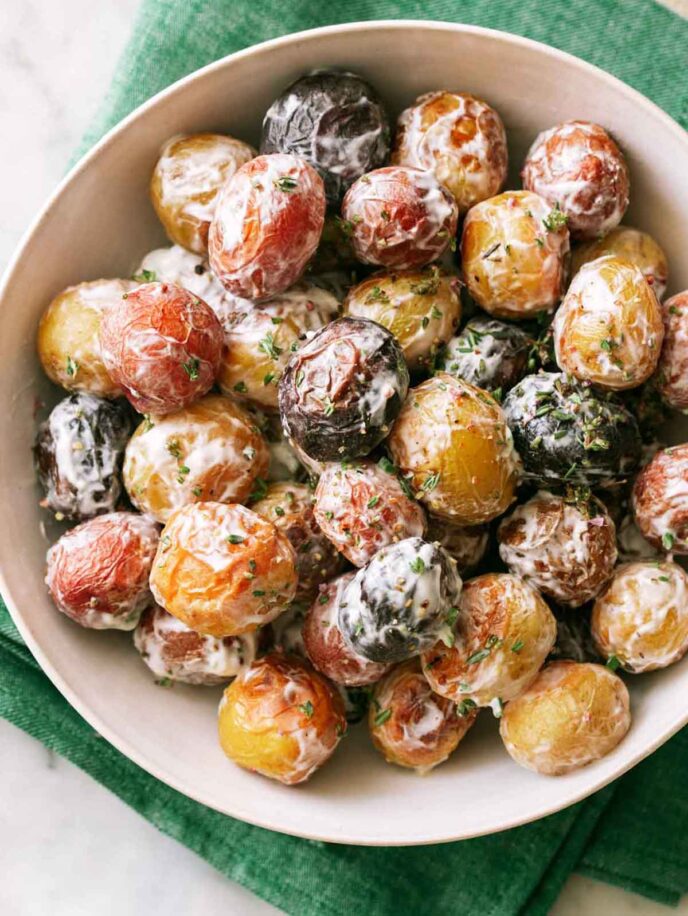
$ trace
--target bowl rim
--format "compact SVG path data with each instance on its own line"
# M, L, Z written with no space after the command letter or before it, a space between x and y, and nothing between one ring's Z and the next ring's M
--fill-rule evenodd
M514 45L531 50L596 77L634 101L636 105L664 123L680 142L688 146L688 134L670 115L640 92L606 71L576 56L541 42L508 32L468 24L422 19L373 19L307 29L264 41L222 57L182 77L149 98L112 127L73 165L48 197L21 237L7 264L0 282L0 308L25 250L64 192L132 123L142 118L162 101L184 91L187 85L236 61L283 46L308 41L335 34L385 30L440 32L478 35L503 44ZM511 816L495 828L461 830L403 840L370 838L287 828L267 817L219 808L198 792L192 791L172 774L151 766L143 754L107 726L78 693L70 687L44 654L9 589L4 572L4 560L0 557L0 593L20 634L44 673L81 717L121 753L143 770L175 790L201 804L228 816L271 831L307 839L345 845L402 847L447 843L497 833L532 822L562 810L585 799L620 777L660 747L688 722L688 705L655 739L610 773L604 774L582 788L563 794L561 803L546 803L526 815Z

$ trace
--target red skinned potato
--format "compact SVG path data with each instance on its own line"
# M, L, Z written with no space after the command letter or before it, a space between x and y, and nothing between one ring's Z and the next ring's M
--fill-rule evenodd
M498 532L500 557L510 570L562 605L578 607L597 596L612 575L617 558L616 531L614 523L601 502L592 499L576 501L541 490L527 502L519 506L500 524Z
M287 785L294 785L305 781L331 756L346 730L346 722L342 700L324 678L303 661L293 656L274 653L257 660L227 688L220 704L218 726L220 743L225 754L236 764Z
M476 203L500 192L507 176L508 155L506 135L502 121L498 114L489 104L467 93L455 93L447 91L436 91L423 94L399 116L392 158L392 163L430 170L453 195L462 214Z
M177 286L154 282L145 284L125 295L108 309L101 319L100 340L103 362L113 381L121 387L132 404L138 412L162 415L184 407L204 394L212 387L219 368L223 344L223 332L219 320L208 305L188 291Z
M419 660L415 658L395 666L375 688L369 710L368 722L373 743L389 763L412 769L421 774L425 774L449 757L475 721L477 710L471 710L460 716L454 702L433 692L422 672Z
M324 223L326 205L323 181L314 168L305 161L289 154L276 153L256 157L239 169L227 183L219 199L209 234L209 256L211 268L226 288L235 295L254 300L263 300L284 291L297 281L318 246Z
M652 459L639 473L633 489L632 504L636 523L643 537L656 548L680 554L688 554L688 443L658 451Z
M338 624L339 604L344 591L355 574L351 571L322 586L319 594L307 612L302 629L303 638L309 659L318 670L335 683L346 686L367 686L379 680L389 668L387 664L373 661L356 654L345 641Z
M362 567L384 546L411 536L423 537L426 526L423 508L406 494L392 468L388 471L371 461L325 465L315 492L315 518L323 532L340 552L355 566Z
M629 173L624 157L616 143L600 125L587 121L576 120L563 123L539 134L528 152L522 172L523 187L539 194L553 207L558 206L566 218L573 239L592 239L604 235L620 223L629 202Z
M455 200L431 172L400 166L390 166L370 172L356 181L345 195L342 205L342 212L357 258L365 263L380 265L390 269L409 269L421 267L435 260L446 250L456 233L458 210Z
M665 403L676 410L688 413L688 289L672 297L661 305L665 330L665 336L657 370L657 387Z
M134 630L144 608L152 602L148 581L158 542L158 527L147 518L130 512L114 512L94 518L67 531L48 551L46 583L58 610L82 626L94 629Z
M161 607L154 605L144 612L134 633L134 643L144 662L155 676L165 682L172 681L201 686L212 686L225 683L251 664L256 654L257 638L255 634L221 638L206 636L195 632Z
M297 585L294 550L286 537L270 523L243 506L206 502L185 506L173 512L163 531L150 579L151 588L156 602L197 632L216 637L239 635L253 631L272 620L285 610L294 597Z
M291 481L270 484L263 498L252 504L252 510L271 523L288 538L296 554L296 568L298 575L297 601L311 601L320 586L343 570L346 563L319 527L315 517L313 492L308 485Z

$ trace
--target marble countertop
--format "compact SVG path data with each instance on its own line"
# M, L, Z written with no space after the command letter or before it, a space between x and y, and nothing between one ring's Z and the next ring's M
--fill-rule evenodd
M87 775L0 719L0 908L5 916L26 916L50 912L52 916L149 916L151 910L173 916L194 913L265 916L279 912L222 876L192 853L160 833ZM0 4L0 121L3 125L3 142L0 148L0 190L4 214L0 226L0 268L4 265L31 218L62 175L66 163L102 97L129 32L138 0L62 0L51 4L35 0L18 0ZM643 898L573 875L553 911L554 916L572 916L579 913L619 916L664 914L670 911ZM666 4L688 15L688 0L672 0ZM688 915L688 897L677 912Z

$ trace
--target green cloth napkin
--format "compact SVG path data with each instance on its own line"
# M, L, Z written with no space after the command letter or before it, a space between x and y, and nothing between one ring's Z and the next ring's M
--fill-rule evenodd
M291 914L329 916L347 912L378 916L435 913L502 916L546 913L571 871L576 870L674 905L688 888L688 732L681 733L625 777L584 802L538 822L497 835L454 844L406 849L371 849L316 843L275 834L228 818L187 799L139 769L94 732L52 686L22 642L4 607L0 607L0 714L88 772L163 831L197 852L227 876ZM610 71L648 95L684 125L688 124L687 23L649 0L422 0L376 0L291 0L144 0L129 44L98 119L84 141L84 149L139 103L181 76L217 58L260 41L304 28L349 21L386 18L430 18L481 25L521 34L572 52Z

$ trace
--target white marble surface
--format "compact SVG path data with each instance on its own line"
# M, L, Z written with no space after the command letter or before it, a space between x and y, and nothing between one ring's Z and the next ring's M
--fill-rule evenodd
M180 916L192 913L263 916L277 911L226 879L186 849L162 835L110 793L67 762L48 753L41 745L0 719L0 912L5 916L121 916L149 916L151 911ZM68 156L78 141L108 83L127 36L138 0L4 0L0 5L0 122L3 126L3 141L0 147L0 197L3 202L0 226L0 263L2 267L38 207L62 175ZM657 914L670 912L641 898L573 875L553 911L554 916ZM670 5L688 12L688 0L671 0ZM688 915L688 898L677 911Z

